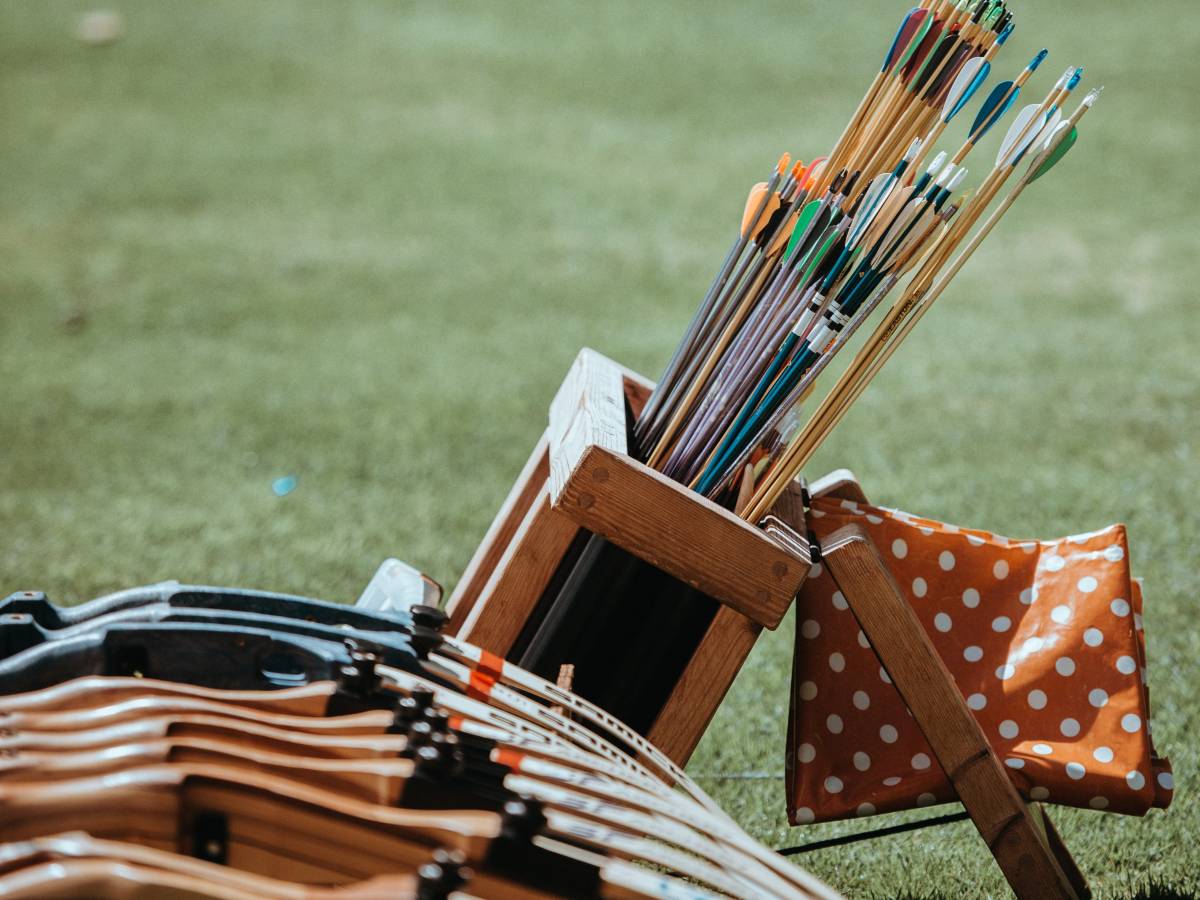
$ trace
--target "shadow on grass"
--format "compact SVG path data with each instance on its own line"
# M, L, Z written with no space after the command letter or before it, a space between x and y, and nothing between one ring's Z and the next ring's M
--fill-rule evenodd
M1170 887L1153 882L1133 896L1133 900L1195 900L1199 895L1188 892L1182 892ZM896 895L895 900L951 900L962 895L935 892L926 894L907 893Z

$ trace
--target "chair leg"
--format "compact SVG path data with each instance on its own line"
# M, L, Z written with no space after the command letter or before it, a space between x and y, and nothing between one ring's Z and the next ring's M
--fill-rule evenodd
M868 534L853 524L834 533L822 542L824 561L892 681L897 688L1015 894L1020 898L1059 898L1073 900L1088 896L1087 885L1047 818L1043 830L1039 809L1026 803L1014 787L912 609L904 599Z

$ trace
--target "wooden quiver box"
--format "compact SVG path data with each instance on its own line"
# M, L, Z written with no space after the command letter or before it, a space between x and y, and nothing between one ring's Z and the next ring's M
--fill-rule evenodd
M638 685L637 668L659 652L675 659L649 713L629 714L628 720L677 763L685 764L763 628L775 629L780 623L811 566L799 488L785 495L758 528L633 458L628 454L628 431L653 389L651 383L592 350L581 351L550 406L549 427L535 448L448 602L449 632L511 661L529 665L523 654L538 619L578 558L580 545L594 534L657 571L642 570L642 581L665 577L685 588L678 610L680 629L669 618L653 654L606 662L610 672L580 671L581 659L563 659L577 666L575 690L592 700L583 685L588 675ZM620 597L604 595L602 586L593 603L620 603ZM610 703L605 708L619 718L627 717Z

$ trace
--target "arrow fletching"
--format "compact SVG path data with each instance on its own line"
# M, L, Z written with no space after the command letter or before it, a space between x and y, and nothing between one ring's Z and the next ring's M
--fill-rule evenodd
M1071 127L1070 133L1065 136L1043 160L1035 160L1032 165L1038 167L1030 180L1030 183L1039 179L1052 169L1069 151L1074 145L1078 138L1078 128ZM1058 134L1059 134L1069 126L1070 122L1062 122L1056 128L1051 137L1052 142Z
M981 139L1003 116L1015 101L1019 93L1019 89L1012 91L1011 96L1005 97L1013 87L1013 81L1004 81L995 86L983 104L971 128L970 138L974 143Z
M1041 113L1041 104L1029 104L1018 113L1001 143L995 167L1014 166L1028 147L1032 144L1042 129L1035 124L1035 120Z
M916 30L919 26L924 16L928 16L928 10L913 7L905 16L885 57L881 71L885 72L892 67L898 53L908 46Z
M778 194L772 191L768 191L768 183L760 182L753 187L748 197L743 216L741 228L741 233L743 237L755 238L770 221L779 207L780 201ZM762 206L762 213L755 220L755 215Z
M983 57L974 57L963 64L948 93L943 108L942 122L948 123L957 115L985 81L990 73L991 67L990 62Z

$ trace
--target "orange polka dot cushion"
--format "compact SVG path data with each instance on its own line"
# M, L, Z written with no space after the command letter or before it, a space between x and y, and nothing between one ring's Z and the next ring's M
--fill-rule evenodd
M1170 803L1173 784L1169 761L1156 755L1151 741L1140 584L1131 579L1124 526L1055 541L1016 541L851 501L815 498L810 523L818 539L854 522L870 535L1018 789L1031 799L1139 815ZM793 824L876 814L955 800L953 789L826 568L816 566L798 597L787 767L788 816Z

